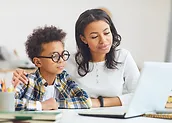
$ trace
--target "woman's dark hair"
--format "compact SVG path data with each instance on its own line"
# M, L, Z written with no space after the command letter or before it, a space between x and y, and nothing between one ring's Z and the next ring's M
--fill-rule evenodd
M119 62L115 61L115 53L116 47L118 47L120 45L121 37L117 32L117 31L111 19L106 12L100 9L90 9L92 10L87 10L80 15L75 25L75 36L77 47L77 52L75 55L75 59L78 66L78 73L80 76L84 76L89 72L92 70L89 67L89 61L93 60L91 55L90 50L87 44L86 44L81 40L80 35L84 36L84 31L87 25L91 23L92 22L102 20L109 24L111 32L112 32L113 41L112 46L109 52L106 54L105 59L105 66L109 69L117 69L117 64L118 66Z
M36 29L34 29L32 34L31 34L27 37L27 41L25 43L26 52L31 61L33 62L33 58L39 56L43 50L42 45L43 44L49 43L50 42L59 41L63 43L64 44L63 38L64 39L66 35L66 33L61 29L59 29L54 26L46 26L42 28L40 27L39 27Z

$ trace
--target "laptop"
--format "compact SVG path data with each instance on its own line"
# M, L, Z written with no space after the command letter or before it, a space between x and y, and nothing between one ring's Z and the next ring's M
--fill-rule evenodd
M137 87L127 108L120 110L118 109L123 107L124 106L108 108L100 109L102 108L88 110L83 112L80 112L79 115L86 116L100 117L113 118L120 118L124 119L129 118L140 116L148 112L152 112L158 109L166 108L165 107L166 103L169 95L172 89L172 63L158 62L145 62L139 79L138 82Z

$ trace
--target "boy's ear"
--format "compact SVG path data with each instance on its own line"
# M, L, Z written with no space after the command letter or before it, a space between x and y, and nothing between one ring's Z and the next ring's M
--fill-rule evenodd
M80 35L80 39L86 44L87 44L87 42L84 36Z
M42 64L41 63L40 59L36 57L33 58L33 63L36 65L34 66L41 67Z

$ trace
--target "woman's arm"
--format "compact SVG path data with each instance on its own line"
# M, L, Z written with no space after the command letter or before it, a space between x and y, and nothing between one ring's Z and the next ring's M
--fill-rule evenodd
M103 105L104 103L103 107L107 107L118 106L122 106L122 104L119 98L118 97L114 97L112 98L103 98ZM92 103L92 107L97 108L95 107L100 107L100 103L99 99L92 99L94 98L91 99Z
M133 58L130 53L131 52L128 52L126 58L124 62L124 69L123 80L124 78L123 91L121 96L119 96L119 97L121 101L122 105L128 105L128 104L130 101L132 97L134 91L135 91L137 84L140 74L138 67L135 62Z

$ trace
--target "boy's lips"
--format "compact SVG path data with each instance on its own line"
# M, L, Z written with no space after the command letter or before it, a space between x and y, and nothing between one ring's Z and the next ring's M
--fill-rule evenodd
M56 68L62 69L65 67L63 66L59 66Z

